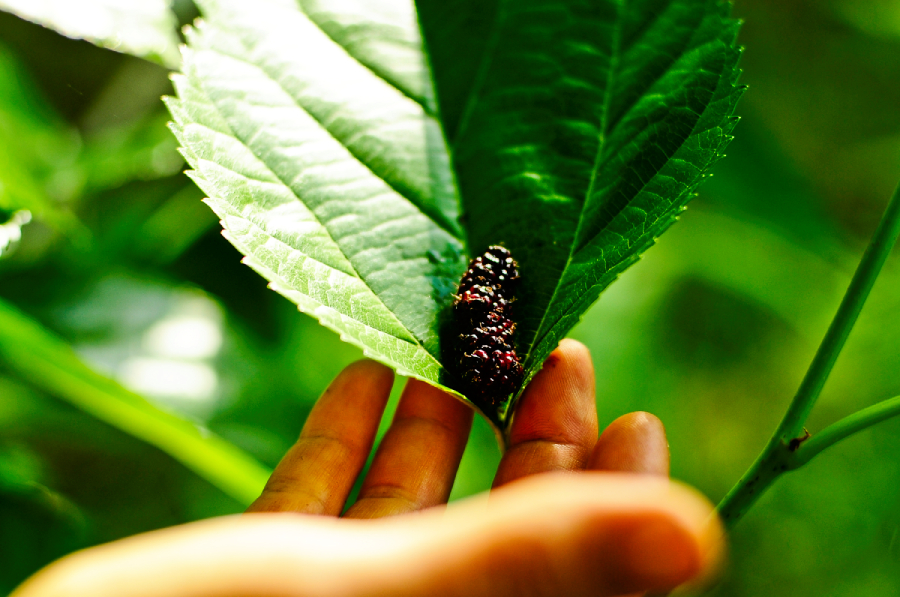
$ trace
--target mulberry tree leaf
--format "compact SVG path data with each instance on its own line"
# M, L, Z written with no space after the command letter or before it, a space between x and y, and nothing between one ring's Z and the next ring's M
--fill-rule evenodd
M446 324L455 289L468 259L494 244L504 244L518 260L524 283L515 305L518 322L516 343L529 379L601 291L672 223L731 138L739 52L734 43L737 25L721 0L485 0L382 0L199 0L203 20L189 33L182 74L174 78L178 97L168 101L191 173L222 221L225 235L274 288L342 337L398 371L450 390L460 387L446 349L455 331ZM502 430L509 419L509 404L486 415Z

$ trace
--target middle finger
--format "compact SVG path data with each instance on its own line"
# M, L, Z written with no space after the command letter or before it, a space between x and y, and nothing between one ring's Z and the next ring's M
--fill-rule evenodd
M597 437L598 427L593 368L590 355L585 346L574 340L563 340L525 390L511 426L508 449L501 460L494 482L495 488L517 479L535 474L552 471L581 470L586 466Z

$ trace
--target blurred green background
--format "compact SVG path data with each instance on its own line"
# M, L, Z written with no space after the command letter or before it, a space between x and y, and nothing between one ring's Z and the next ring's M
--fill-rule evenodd
M666 422L672 453L672 474L717 501L765 445L804 372L900 174L900 2L893 0L742 0L734 12L746 21L740 39L745 47L743 82L751 86L738 109L743 118L728 154L679 223L605 294L572 334L590 347L596 364L601 425L632 409L653 411ZM220 235L217 221L186 176L159 97L172 91L164 68L60 35L0 12L0 225L0 298L69 343L88 364L164 408L201 425L272 467L292 442L315 399L338 370L362 355L267 288ZM0 356L0 593L7 592L36 569L73 550L152 529L241 510L242 505L163 452L75 408L44 376ZM727 573L714 595L900 595L900 419L852 437L778 483L734 530ZM809 423L812 431L877 400L900 394L900 261L889 261ZM487 489L500 455L488 425L478 420L452 496L456 499ZM15 195L42 206L25 225L9 198ZM183 24L197 14L188 2L177 2Z

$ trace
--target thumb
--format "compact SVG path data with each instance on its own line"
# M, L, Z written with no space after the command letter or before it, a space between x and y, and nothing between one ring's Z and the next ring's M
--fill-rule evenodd
M722 533L708 503L690 490L657 477L605 473L543 474L508 484L486 498L477 498L446 509L440 508L375 521L339 519L295 514L256 514L206 521L137 536L69 556L38 574L14 593L14 597L63 596L122 597L200 597L247 595L374 597L378 595L470 597L528 596L609 596L642 591L667 591L710 570L722 551Z
M422 537L408 556L409 565L396 595L484 595L609 596L646 591L665 592L689 581L710 575L722 559L724 533L708 502L691 489L658 477L605 473L539 474L492 491L487 504L477 499L448 511L441 521L430 524L420 521Z

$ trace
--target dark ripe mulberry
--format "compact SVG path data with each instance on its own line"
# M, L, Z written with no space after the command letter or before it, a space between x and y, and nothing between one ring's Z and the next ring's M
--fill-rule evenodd
M480 381L484 387L481 394L481 398L487 398L490 404L499 404L499 397L504 398L517 391L522 380L523 372L518 358L514 351L495 350L490 353L490 363L479 371ZM489 399L495 397L493 401Z
M492 272L480 257L476 257L470 264L469 268L460 283L459 288L459 294L463 294L467 290L475 286L491 286L494 281L494 276Z
M499 317L504 317L508 309L508 300L501 295L491 286L476 285L459 294L454 304L456 311L457 319L468 319L473 326L487 319L490 313L495 312Z
M518 265L512 257L508 250L500 246L491 246L482 257L484 262L490 263L489 269L493 272L496 282L510 297L514 295L519 281Z
M498 293L507 298L511 298L514 294L519 281L518 266L506 248L498 246L491 246L484 254L473 259L470 263L469 268L459 284L459 295L475 286L489 286L494 288Z
M481 406L498 407L520 388L524 373L514 346L515 325L512 319L512 307L519 280L518 266L507 249L500 246L492 246L484 253L471 261L467 272L462 278L454 304L454 318L458 336L455 349L458 373L464 384L463 391L468 397Z
M505 374L513 376L521 372L521 365L517 356L513 351L505 351L496 357L498 369Z
M463 303L474 306L485 306L485 312L492 310L495 302L499 298L493 286L487 285L475 285L460 292L457 296L455 303L457 305Z
M504 323L500 325L486 325L472 329L469 334L459 334L458 339L464 352L471 352L480 348L491 349L513 350L512 341L512 337L516 326L509 320L504 320Z
M511 343L511 338L497 335L495 336L480 334L461 334L459 337L460 346L463 354L481 349L486 351L501 350L508 351L513 349Z

